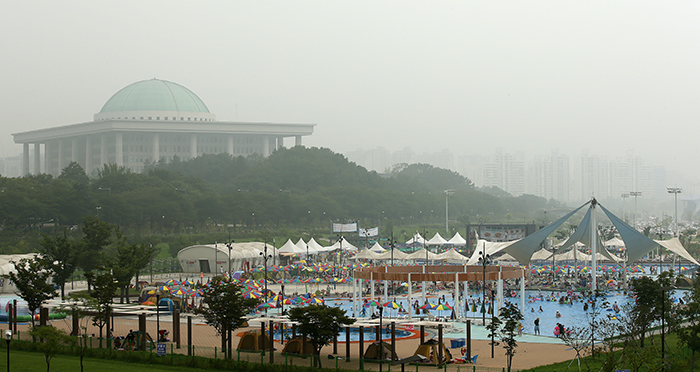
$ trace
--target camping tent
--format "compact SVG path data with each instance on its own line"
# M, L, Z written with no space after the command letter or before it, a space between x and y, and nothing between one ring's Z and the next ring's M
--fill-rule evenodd
M449 350L442 344L438 344L438 341L432 339L425 342L418 347L413 355L419 355L426 358L423 363L427 364L438 365L447 363L452 360L452 356ZM441 362L438 357L440 348L442 349L443 360Z
M281 353L308 355L312 354L314 349L312 344L308 339L304 345L304 350L302 350L302 344L303 340L298 338L294 338L289 340Z
M239 342L238 350L250 350L255 351L266 350L270 350L270 346L269 337L267 334L261 334L261 330L251 330L244 333Z
M380 348L380 341L375 341L368 346L364 354L364 359L387 360L398 360L398 357L395 352L391 344L383 341L382 340Z

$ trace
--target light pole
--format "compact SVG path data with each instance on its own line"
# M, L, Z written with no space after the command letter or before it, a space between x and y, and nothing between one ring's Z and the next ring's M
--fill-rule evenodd
M10 343L12 339L12 331L8 329L8 330L5 331L5 337L7 345L7 371L9 372L10 370Z
M394 239L393 234L393 230L391 234L390 242L389 246L391 250L391 265L393 268L394 264L394 252L395 246L397 242Z
M227 245L229 255L228 256L229 265L228 270L229 276L230 278L232 270L231 265L231 259L232 245L235 241L230 239L230 234L229 236L229 242L226 243L226 247Z
M485 243L482 249L479 254L479 264L483 267L482 286L482 306L484 310L482 314L482 325L486 326L485 325L486 304L485 301L486 300L485 295L486 282L485 281L486 266L490 263L490 255L485 254Z
M156 331L157 338L157 342L160 342L160 337L159 318L160 299L160 294L159 292L156 296L157 300L156 306L157 316L157 333Z
M450 235L449 230L449 211L448 198L449 196L454 194L455 189L448 189L444 191L446 203L446 216L445 214L446 222L446 231L447 235Z
M626 222L626 214L625 203L625 199L629 197L631 195L624 193L622 194L621 195L622 199L623 217L623 221Z
M272 255L268 255L267 250L268 252L268 248L265 240L264 245L264 252L260 252L260 254L263 258L264 262L264 275L265 295L264 293L265 302L267 302L268 293L267 276L267 262L269 258L272 258ZM265 307L265 311L267 314L267 307ZM308 245L307 248L308 250Z
M677 187L668 187L667 189L668 193L670 193L674 194L675 204L675 212L674 216L675 230L675 236L678 237L679 235L678 223L677 210L677 198L678 194L682 192L682 189Z
M633 196L635 201L633 221L632 222L634 228L637 229L637 225L636 227L637 222L636 217L637 219L637 198L641 196L642 194L642 192L638 191L632 191L628 194L631 196Z

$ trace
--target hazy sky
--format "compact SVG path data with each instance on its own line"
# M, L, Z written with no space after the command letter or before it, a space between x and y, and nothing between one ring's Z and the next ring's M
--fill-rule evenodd
M314 135L304 140L306 145L328 147L338 153L381 146L393 151L409 146L419 153L449 149L455 154L492 154L498 146L509 152L548 153L554 148L576 157L584 148L601 155L622 156L630 149L650 163L683 170L689 178L699 178L697 121L700 110L700 2L694 1L458 1L420 2L398 1L284 1L15 1L0 1L0 67L0 155L16 155L22 148L12 143L11 133L91 120L111 95L130 83L154 77L182 84L197 94L220 120L231 120L317 123Z

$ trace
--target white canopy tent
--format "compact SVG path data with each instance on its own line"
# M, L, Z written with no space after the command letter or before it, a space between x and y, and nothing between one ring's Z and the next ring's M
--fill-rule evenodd
M358 248L354 246L346 240L344 239L341 241L336 241L333 245L326 247L325 248L326 251L332 251L341 249L344 251L351 251L353 252L358 251Z
M426 243L429 245L436 245L441 246L446 244L448 242L438 233L437 233Z
M409 255L404 252L403 252L398 249L394 248L393 251L393 259L396 260L407 260ZM377 259L390 260L392 259L392 250L389 250L377 255Z
M466 246L466 240L457 232L452 238L448 240L446 244L448 245L457 246Z
M288 239L286 243L278 250L281 256L301 256L306 255L306 250L300 248L289 239Z
M309 250L309 254L316 254L325 252L326 250L325 248L315 241L316 240L312 237L308 242ZM314 252L316 253L312 253L312 249Z
M410 254L406 257L410 260L425 260L427 256L428 261L429 260L436 260L438 259L438 255L434 253L428 251L424 248L421 249Z
M378 242L375 242L375 243L369 250L375 253L382 253L386 251Z
M455 250L454 248L451 248L445 252L442 253L437 255L437 259L440 260L444 260L449 262L466 263L469 259Z
M542 248L533 254L531 258L531 261L542 260L547 260L551 259L552 255L552 253L548 251L544 248Z
M409 240L404 243L409 244L420 244L424 246L426 245L427 241L417 232L416 232L413 237Z

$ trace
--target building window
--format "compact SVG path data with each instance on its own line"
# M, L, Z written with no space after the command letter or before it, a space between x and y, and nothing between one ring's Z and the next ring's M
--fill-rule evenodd
M156 120L160 120L160 117L157 117Z
M152 117L148 117L148 120L152 120Z
M168 119L168 117L164 117L164 120L167 121Z

